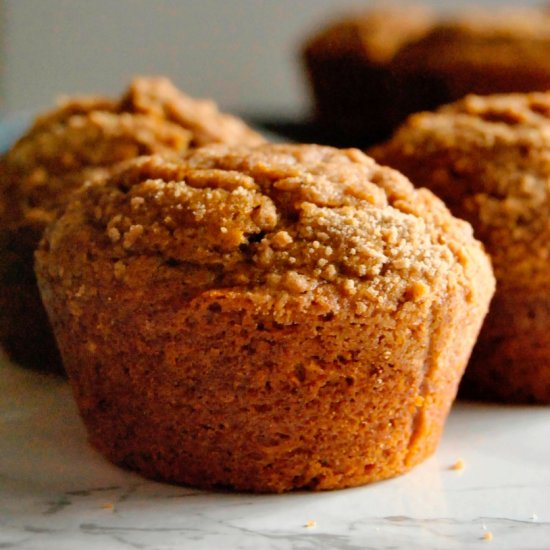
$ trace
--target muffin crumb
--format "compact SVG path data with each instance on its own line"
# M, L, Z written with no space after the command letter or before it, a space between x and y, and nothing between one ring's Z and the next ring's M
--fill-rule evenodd
M317 524L316 520L308 520L306 524L305 523L305 528L310 529L314 528L318 525Z
M452 470L458 471L462 471L465 469L466 465L464 460L463 459L459 459L449 468Z

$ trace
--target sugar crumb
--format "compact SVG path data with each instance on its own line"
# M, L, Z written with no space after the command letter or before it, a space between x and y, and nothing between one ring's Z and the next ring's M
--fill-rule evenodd
M132 247L136 241L144 232L144 227L140 224L134 224L136 225L131 225L129 229L125 232L123 242L123 246L127 249Z
M279 250L284 250L288 245L292 244L293 240L292 236L286 231L282 230L279 231L273 236L272 241L274 247Z
M315 520L310 520L305 524L305 528L311 529L316 527L317 523Z
M108 236L111 240L114 243L119 241L121 236L120 231L115 227L109 227L107 231Z
M465 469L465 462L463 459L459 459L449 468L450 470L461 471Z
M124 276L126 269L125 263L119 260L114 265L114 274L116 279L118 280L122 280Z

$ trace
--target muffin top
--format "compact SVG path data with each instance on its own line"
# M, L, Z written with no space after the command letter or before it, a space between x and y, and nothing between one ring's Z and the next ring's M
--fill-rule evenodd
M253 146L261 144L266 141L261 135L250 128L240 119L229 114L221 113L215 103L210 100L193 98L183 93L173 85L169 79L162 77L153 77L149 78L136 78L131 84L127 92L118 105L120 110L149 115L161 120L168 120L192 132L190 147L198 147L213 143L224 143L230 145L242 145Z
M414 115L400 128L389 142L371 150L371 154L379 161L402 171L417 185L425 185L445 200L455 215L465 218L472 223L477 237L484 242L493 260L497 277L502 280L523 278L532 282L536 279L548 281L548 263L550 254L550 93L533 93L486 96L471 96L435 111Z
M476 68L482 70L488 66L493 71L506 71L521 72L527 68L531 71L539 71L544 74L548 74L548 49L550 42L550 10L539 7L502 7L498 9L470 9L453 17L441 21L420 39L402 48L395 59L396 64L404 68L421 66L428 70L447 72ZM514 82L514 87L522 84Z
M190 132L170 122L160 123L149 116L94 110L85 114L73 114L64 119L60 116L53 115L48 123L39 120L29 133L19 140L0 162L0 216L2 227L12 230L22 226L35 227L39 230L54 218L59 209L65 204L70 193L88 177L92 177L94 172L123 160L145 154L181 154L187 149L191 136ZM71 102L61 109L70 109L75 104Z
M467 296L474 292L472 280L480 275L491 278L489 263L469 224L453 218L443 204L427 190L415 190L408 180L392 169L381 167L358 150L342 150L312 145L265 145L253 149L215 145L189 152L183 160L170 161L157 156L134 159L101 182L89 182L77 193L60 220L47 231L39 255L47 254L48 270L74 292L83 282L77 274L92 270L99 285L141 288L145 280L178 281L178 292L191 296L215 288L270 289L269 293L307 296L307 301L326 288L341 295L378 303L383 308L393 309L401 302L439 299L444 288L460 285Z
M347 54L362 55L371 62L375 64L384 64L390 62L396 53L408 42L417 40L430 30L434 21L434 14L428 7L419 5L409 7L405 10L395 7L378 7L362 14L339 21L316 34L305 46L306 55L319 56L343 55Z
M427 69L455 71L463 67L485 67L520 70L527 65L533 70L548 71L547 56L550 37L550 10L546 7L502 7L495 9L472 8L442 17L425 6L415 5L404 7L378 7L359 15L340 20L317 33L305 46L306 54L315 56L346 55L361 56L375 64L395 64L395 69L404 71L421 66Z
M53 219L65 204L70 193L88 177L93 177L95 169L103 169L121 161L141 155L152 154L181 155L188 147L227 140L230 144L240 140L252 146L265 140L235 117L220 113L212 102L201 100L195 100L178 91L166 78L139 78L134 80L121 100L116 101L101 97L69 98L63 100L58 108L37 118L34 124L0 161L0 227L9 230L27 229L39 235L47 223Z

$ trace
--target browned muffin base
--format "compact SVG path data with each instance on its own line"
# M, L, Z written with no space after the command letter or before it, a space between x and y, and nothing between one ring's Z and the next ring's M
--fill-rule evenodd
M550 287L530 289L524 288L510 288L500 286L492 302L490 311L485 322L460 388L460 396L468 398L526 403L550 403L550 343L549 338L550 316Z
M152 287L147 290L163 294L158 300L136 309L135 296L118 294L113 310L87 319L78 330L58 332L65 362L92 444L111 460L151 478L206 488L229 488L262 492L278 492L308 488L318 490L355 486L401 474L434 452L477 330L457 303L449 302L447 318L426 319L410 331L411 320L405 312L382 316L374 310L368 319L348 311L333 315L328 301L312 304L308 311L292 313L292 322L278 324L265 308L266 296L213 291L188 303L174 303L173 295ZM103 325L112 313L116 324L106 335L99 334L93 323ZM82 341L97 341L97 348L83 347ZM64 307L54 299L54 310Z
M0 344L9 358L26 367L62 373L62 363L52 330L40 296L33 267L33 255L32 248L24 245L25 235L21 231L11 235L0 235L4 242L0 243L0 306L2 310L0 317ZM35 238L30 241L36 242Z

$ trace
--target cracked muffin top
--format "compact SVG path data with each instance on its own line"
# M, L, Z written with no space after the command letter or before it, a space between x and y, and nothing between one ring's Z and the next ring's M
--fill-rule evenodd
M6 154L0 162L0 214L1 226L8 230L27 229L40 234L46 224L54 218L66 202L70 193L88 177L93 177L96 169L103 169L123 160L147 154L180 155L189 147L218 142L257 144L264 142L263 138L237 118L219 112L212 101L192 99L178 90L165 78L143 78L134 80L122 98L118 101L100 97L68 98L62 100L58 108L37 118L31 128Z
M265 145L253 149L215 145L188 153L183 160L172 161L155 156L136 159L125 164L103 182L86 184L71 202L62 218L48 231L42 246L49 251L49 271L64 279L64 285L77 288L81 283L79 272L90 268L107 283L114 278L138 289L148 271L159 277L178 277L183 291L191 296L208 289L224 287L267 288L293 295L311 295L314 290L329 286L342 295L353 296L393 309L398 302L432 300L450 285L463 286L468 296L475 276L491 277L489 263L479 243L473 239L470 225L452 217L441 201L425 189L416 190L404 176L389 168L382 167L357 150L342 150L312 145Z
M532 93L488 96L471 96L433 112L415 114L400 128L389 142L371 150L371 154L381 163L390 165L406 174L416 185L425 185L444 199L454 214L471 222L478 238L483 241L492 257L497 275L503 280L521 278L532 280L548 280L548 262L550 251L550 93Z

